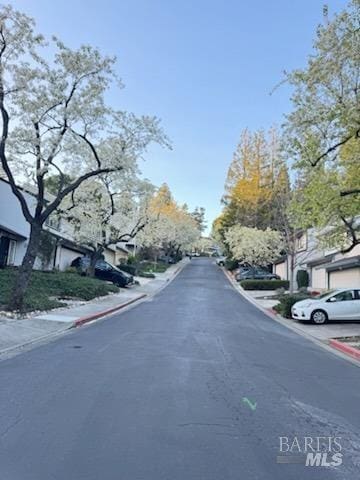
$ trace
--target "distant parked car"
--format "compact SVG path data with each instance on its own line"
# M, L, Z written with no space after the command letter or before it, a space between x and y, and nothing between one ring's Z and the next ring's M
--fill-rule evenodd
M165 255L164 255L160 257L159 258L158 260L165 263L170 264L175 264L176 262L176 261L173 257Z
M316 324L323 324L330 320L360 320L360 289L336 289L328 291L317 297L303 300L295 303L292 307L292 318L303 321L310 321Z
M116 267L112 265L104 260L98 260L95 266L95 277L103 280L110 281L120 287L125 287L135 282L133 276L120 270ZM71 266L76 268L80 274L84 275L86 272L90 264L90 257L77 257L71 264Z
M246 280L253 280L251 279L260 280L280 280L281 278L276 274L274 274L260 267L240 266L237 273L235 277L237 281Z
M226 258L225 256L221 256L216 259L216 264L220 266L224 266L225 264Z

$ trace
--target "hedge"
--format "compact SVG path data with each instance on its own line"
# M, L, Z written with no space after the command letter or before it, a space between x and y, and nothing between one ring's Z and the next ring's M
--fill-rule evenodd
M298 270L297 273L296 278L298 286L298 288L308 287L309 285L309 275L307 271L305 270Z
M258 280L254 279L252 280L243 280L239 282L242 287L246 290L276 290L280 288L283 288L288 289L289 287L289 281L285 280Z
M227 258L225 261L225 268L230 271L232 271L239 267L238 261L230 258Z
M296 294L288 294L282 295L279 299L280 303L274 306L273 308L281 315L286 318L291 318L291 309L294 304L299 301L309 298L309 294L303 294L300 293Z

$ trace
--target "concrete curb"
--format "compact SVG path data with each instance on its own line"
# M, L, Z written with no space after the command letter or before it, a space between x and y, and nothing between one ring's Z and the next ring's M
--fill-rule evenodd
M349 362L358 367L360 367L360 356L356 357L349 354L349 352L341 348L337 348L333 345L331 339L329 343L326 343L296 327L296 325L291 324L279 314L271 309L267 309L258 304L251 296L247 294L245 290L239 285L237 283L231 275L222 267L223 272L237 293L244 297L257 308L270 318L287 328L302 336L323 349Z
M94 320L96 320L118 311L134 303L147 297L152 297L158 293L170 283L180 272L180 271L188 264L184 262L181 266L180 264L177 269L173 272L172 276L165 281L163 285L154 292L150 294L145 293L141 294L137 297L128 301L106 310L90 315L80 318L74 322L71 328L75 328L83 325Z
M350 346L345 343L335 339L331 339L330 338L329 345L338 350L358 360L360 360L360 350L356 348Z
M182 265L179 265L170 278L166 279L163 285L153 292L151 294L143 293L128 301L106 310L90 315L82 317L70 324L65 328L33 339L21 344L15 345L2 350L0 350L0 356L1 360L14 352L21 353L21 349L27 351L27 348L42 342L46 340L50 340L59 336L76 328L86 324L94 320L99 320L105 317L137 302L147 297L152 297L158 293L167 286L169 285L187 264L185 261Z
M78 327L85 324L89 322L100 318L109 314L113 313L146 297L147 297L147 294L142 294L137 297L109 309L86 316L80 318L73 323L72 327Z
M171 277L167 278L163 285L153 292L149 293L144 293L135 298L130 300L110 309L99 312L95 314L83 317L75 321L71 328L79 327L94 320L99 320L106 316L116 312L147 297L152 298L169 285L188 263L183 263L173 272Z

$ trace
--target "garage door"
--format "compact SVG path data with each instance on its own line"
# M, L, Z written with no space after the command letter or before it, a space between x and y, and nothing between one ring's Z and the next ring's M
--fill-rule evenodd
M360 268L353 268L339 271L329 272L329 284L330 288L356 287L360 287Z
M83 255L83 254L67 248L63 246L59 246L58 249L57 253L56 266L59 270L63 271L69 267L70 267L71 263L75 258L84 256Z
M275 273L280 276L281 279L287 279L286 268L286 262L281 262L283 263L275 264Z
M323 268L317 268L313 267L311 270L311 286L312 288L325 289L327 288L327 274L325 269Z

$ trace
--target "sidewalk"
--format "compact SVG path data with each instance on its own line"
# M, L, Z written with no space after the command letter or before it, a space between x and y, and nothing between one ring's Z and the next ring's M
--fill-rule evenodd
M0 317L0 356L11 351L54 336L62 333L71 328L75 327L117 311L156 293L166 286L171 279L188 263L188 259L184 259L176 265L169 266L166 272L157 274L155 279L149 279L137 278L141 285L136 285L127 289L123 289L118 293L100 298L71 307L57 309L28 318L18 319Z

